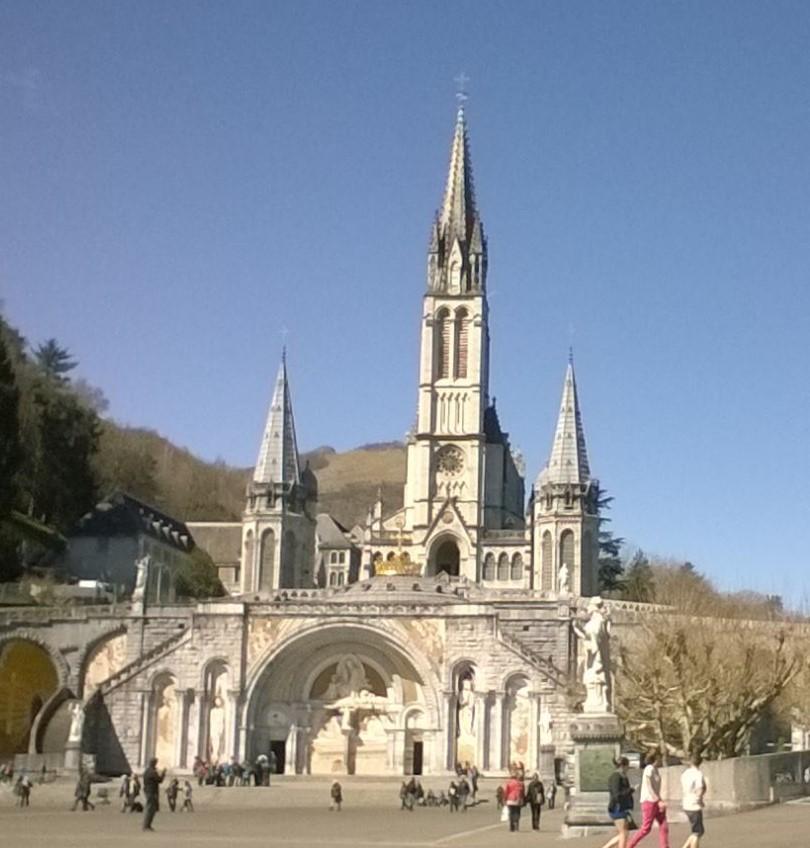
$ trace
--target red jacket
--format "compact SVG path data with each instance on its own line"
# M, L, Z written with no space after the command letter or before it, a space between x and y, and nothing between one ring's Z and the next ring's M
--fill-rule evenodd
M510 806L523 806L525 796L523 782L513 777L506 782L504 789L504 793L505 803Z

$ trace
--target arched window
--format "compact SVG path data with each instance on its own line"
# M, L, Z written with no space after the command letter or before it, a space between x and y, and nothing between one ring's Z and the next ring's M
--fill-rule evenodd
M564 530L560 537L559 549L560 553L558 567L566 564L569 571L569 575L573 573L574 565L574 534L572 530Z
M483 571L483 579L487 581L491 581L495 579L496 575L495 559L493 553L487 553L484 560Z
M275 552L275 535L273 529L266 529L261 537L260 562L259 591L272 591L273 587L273 572Z
M296 571L297 541L293 531L289 530L283 536L281 573L279 582L281 588L294 588L296 585Z
M523 560L522 555L518 552L513 555L511 567L511 581L521 581L523 578Z
M244 581L243 590L247 592L253 591L253 583L254 553L254 539L252 530L248 530L245 537L242 567Z
M499 556L498 563L497 576L499 581L507 581L509 578L510 567L508 554L503 553Z
M336 586L337 584L337 573L335 572L331 572L329 576L329 585L332 586Z
M458 310L456 314L455 331L455 378L466 378L468 365L468 337L469 319L467 310L462 308Z
M543 591L550 591L554 588L552 584L553 580L552 560L553 558L552 537L550 531L547 530L543 533L541 547L541 579L542 585L541 587Z
M451 324L449 313L446 309L442 309L437 313L434 331L436 342L436 351L435 366L437 378L446 378L450 376L450 362Z

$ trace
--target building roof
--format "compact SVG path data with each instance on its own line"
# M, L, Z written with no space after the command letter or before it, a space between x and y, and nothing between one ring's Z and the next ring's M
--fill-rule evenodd
M196 545L206 551L217 566L239 564L241 560L241 550L242 526L241 522L189 522L188 527L193 534Z
M579 404L573 360L571 355L566 371L560 409L549 461L538 477L537 484L542 485L547 483L560 484L584 484L590 480L590 471L581 413Z
M317 515L316 524L316 531L318 543L321 547L351 549L352 543L348 536L348 531L330 515L326 513L321 513Z
M285 353L283 353L267 418L261 445L252 480L258 483L281 483L296 484L300 483L299 457L295 432L294 419L288 380Z
M154 507L126 493L117 491L97 505L77 522L69 537L94 536L129 536L143 533L166 544L187 552L195 546L194 539L185 523L166 514Z

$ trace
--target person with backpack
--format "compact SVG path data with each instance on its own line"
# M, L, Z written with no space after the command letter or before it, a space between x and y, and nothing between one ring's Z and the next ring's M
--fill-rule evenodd
M526 800L530 807L532 819L532 830L540 830L540 825L541 809L545 802L545 794L543 784L536 772L533 776L526 789Z
M628 839L630 821L633 804L633 791L627 776L630 761L625 757L621 757L617 763L617 768L611 775L608 781L609 800L608 805L608 814L613 822L617 832L602 848L626 848Z

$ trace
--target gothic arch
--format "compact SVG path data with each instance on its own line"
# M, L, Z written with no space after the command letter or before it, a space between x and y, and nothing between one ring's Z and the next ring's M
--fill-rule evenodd
M28 629L22 629L10 634L0 637L0 656L7 643L20 641L33 643L44 651L52 662L58 676L59 687L69 686L71 675L71 670L69 665L62 654L54 648L34 630Z
M442 307L436 312L434 327L434 379L441 379L450 377L450 367L451 325L450 312L446 307Z
M454 366L454 376L458 379L463 379L467 377L468 369L468 358L469 326L470 322L468 310L461 306L455 313Z
M257 587L260 592L268 592L273 591L275 559L276 539L274 530L271 528L266 528L262 533L260 538L259 555L258 559L259 571L257 583Z

